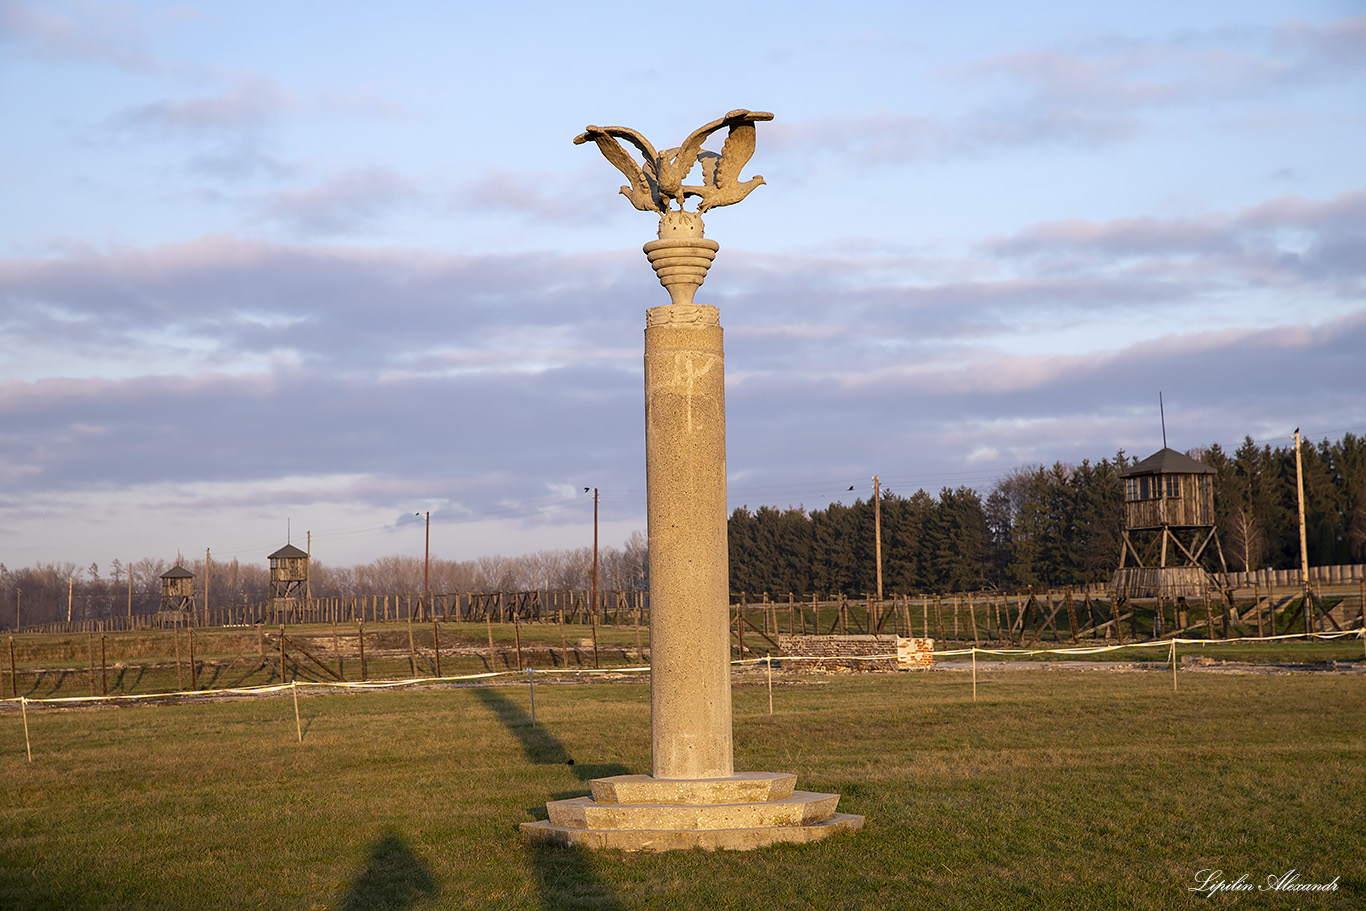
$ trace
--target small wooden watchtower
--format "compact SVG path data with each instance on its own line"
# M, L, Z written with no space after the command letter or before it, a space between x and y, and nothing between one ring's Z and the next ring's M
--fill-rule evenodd
M270 564L269 597L273 606L282 610L288 601L297 601L305 597L309 578L309 554L291 544L288 544L269 556Z
M1112 580L1116 599L1153 598L1171 600L1204 595L1215 587L1205 564L1209 561L1209 546L1212 542L1222 571L1226 569L1216 532L1214 509L1214 469L1167 447L1121 472L1125 496L1125 520L1119 566Z
M195 610L194 581L194 574L177 564L172 569L161 575L162 589L159 612L189 612Z

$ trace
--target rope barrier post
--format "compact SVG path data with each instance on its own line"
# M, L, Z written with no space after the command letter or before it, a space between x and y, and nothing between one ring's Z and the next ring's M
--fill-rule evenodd
M1171 659L1173 679L1173 692L1176 692L1177 688L1177 666L1176 641L1174 638L1171 642Z
M28 762L32 763L31 744L27 719L26 707L27 701L27 697L21 697L21 712L23 716L23 721L26 744L26 750Z
M977 647L971 648L972 660L973 702L977 702Z
M527 670L530 695L530 705L531 723L533 728L537 727L534 692L534 668L528 667Z
M362 609L362 616L358 623L358 642L359 658L361 669L361 679L363 683L368 680L368 675L364 649L364 618Z
M300 714L299 710L297 692L297 679L290 684L293 695L294 708L296 717L296 730L299 744L302 744L302 734Z
M488 651L489 655L488 662L488 668L491 673L494 669L494 640L491 623L491 613L489 607L486 602L485 607L485 615L488 639Z
M774 714L773 707L772 678L772 654L766 656L768 693L769 711L770 716Z

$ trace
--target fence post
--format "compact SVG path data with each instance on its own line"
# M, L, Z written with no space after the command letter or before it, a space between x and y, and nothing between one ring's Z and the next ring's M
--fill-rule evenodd
M568 663L568 650L565 626L565 611L562 606L557 612L562 648L564 663L567 668Z
M177 691L183 691L183 678L181 668L181 656L179 638L179 626L173 626L173 636L175 645L177 678Z
M433 636L435 656L435 670L437 678L441 677L439 636L439 625L434 613L433 616Z
M334 609L332 615L332 635L334 652L337 662L337 673L339 680L344 681L344 667L342 654L340 650L338 632L338 619L341 612L341 602L339 598L334 605Z
M412 677L416 678L416 656L415 643L413 631L411 604L411 596L409 596L408 605L408 614L407 618L408 638L410 649L410 669Z

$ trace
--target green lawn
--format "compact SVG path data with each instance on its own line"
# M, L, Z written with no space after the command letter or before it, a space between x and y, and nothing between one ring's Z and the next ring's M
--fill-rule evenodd
M797 772L801 788L840 792L842 810L868 816L864 831L809 846L779 846L750 853L590 854L521 845L516 824L543 815L545 800L586 793L590 777L649 770L649 695L647 682L537 685L535 729L526 685L300 695L303 742L298 743L291 697L91 708L27 707L34 762L26 761L21 713L12 701L0 713L0 763L7 780L0 806L0 909L387 908L1184 908L1216 903L1246 908L1358 908L1366 906L1366 678L1350 675L1234 676L1183 672L1174 695L1169 674L997 669L979 681L977 703L966 673L778 676L772 717L762 673L736 678L736 769ZM1259 883L1294 868L1305 882L1339 881L1335 893L1248 893L1207 898L1189 890L1206 868Z

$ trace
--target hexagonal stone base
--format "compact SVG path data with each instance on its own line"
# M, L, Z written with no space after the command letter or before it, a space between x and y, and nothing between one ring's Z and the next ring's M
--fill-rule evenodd
M658 779L648 775L620 775L590 781L593 801L605 804L711 804L761 802L786 798L793 793L797 775L789 773L749 772L724 778L704 779Z
M694 848L710 850L749 850L777 843L806 843L862 828L864 816L837 813L829 819L810 825L724 829L668 830L627 829L617 830L593 830L554 826L547 821L522 823L520 827L522 838L529 843L551 843L590 849L613 849L635 852L657 852Z
M614 776L589 782L593 796L548 802L548 820L521 824L522 839L531 843L553 843L588 848L609 848L630 851L662 851L687 848L746 850L780 842L803 843L862 828L864 817L836 812L839 795L794 791L795 774L743 773L724 779L665 780L643 775Z

